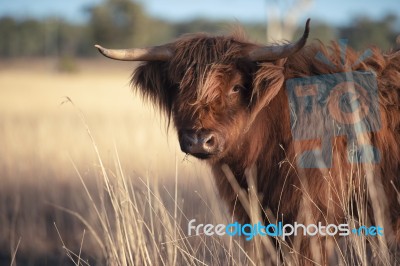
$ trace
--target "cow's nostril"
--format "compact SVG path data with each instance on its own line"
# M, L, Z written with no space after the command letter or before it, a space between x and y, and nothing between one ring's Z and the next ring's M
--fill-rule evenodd
M209 146L213 146L215 142L215 139L213 135L212 135L207 138L205 143Z
M214 153L216 152L217 144L217 140L215 135L211 133L210 134L206 134L202 139L203 140L202 144L203 150L209 153Z

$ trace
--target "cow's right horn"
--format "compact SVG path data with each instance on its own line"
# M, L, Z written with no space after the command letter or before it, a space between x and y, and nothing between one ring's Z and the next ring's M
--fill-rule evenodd
M104 48L99 45L94 45L100 52L100 53L109 58L117 60L128 61L166 61L170 60L173 54L171 50L168 46L164 45L145 48L118 49L110 49Z
M305 46L309 34L310 28L309 23L310 25L310 19L308 19L306 23L305 29L303 35L299 40L294 43L287 44L283 45L271 46L265 46L256 48L248 54L249 59L253 61L273 61L278 59L285 58L295 53Z

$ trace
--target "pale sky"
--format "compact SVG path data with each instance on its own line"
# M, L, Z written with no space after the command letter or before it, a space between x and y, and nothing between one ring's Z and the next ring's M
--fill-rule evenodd
M208 19L225 19L234 21L245 22L251 21L256 22L266 22L267 7L274 3L279 3L283 10L295 0L136 0L143 4L145 8L151 15L174 21L181 21L196 17L200 17ZM389 12L400 15L400 0L313 0L309 9L305 11L303 20L310 17L314 20L321 20L338 25L342 25L348 23L357 15L365 15L374 18L380 18ZM35 1L27 0L0 0L0 16L9 15L22 18L25 17L44 18L50 16L58 16L66 19L70 21L83 22L86 20L83 8L100 3L103 0L70 0L66 1L46 0L39 0Z

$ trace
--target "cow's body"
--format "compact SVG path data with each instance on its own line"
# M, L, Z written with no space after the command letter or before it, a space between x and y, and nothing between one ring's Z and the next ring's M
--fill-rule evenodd
M341 53L338 45L332 45L330 53L322 44L313 44L287 56L270 60L253 60L251 52L259 46L235 36L214 37L203 34L197 34L184 37L168 45L169 50L168 59L145 62L136 69L132 78L133 87L160 107L172 120L177 129L182 150L208 162L212 168L220 195L225 199L237 218L244 222L248 220L248 215L240 204L221 167L227 163L240 185L247 190L245 170L255 165L257 170L257 182L262 206L271 210L277 219L286 223L347 223L353 218L359 222L366 221L372 224L384 223L388 246L398 246L400 242L400 195L395 191L400 189L400 53L383 54L375 48L370 57L356 64L358 56L348 48L346 62L341 62ZM294 78L305 78L324 74L347 73L352 71L368 71L377 80L380 123L378 130L363 132L357 135L354 144L369 144L379 150L379 161L371 163L350 163L348 159L348 136L332 137L332 158L330 167L320 168L303 168L298 165L299 154L307 150L318 149L322 145L320 139L296 140L293 136L288 95L287 81ZM310 120L306 131L319 127L331 134L330 117L320 113ZM335 67L330 66L315 58L321 52ZM308 249L306 240L299 249ZM356 203L364 204L357 209Z

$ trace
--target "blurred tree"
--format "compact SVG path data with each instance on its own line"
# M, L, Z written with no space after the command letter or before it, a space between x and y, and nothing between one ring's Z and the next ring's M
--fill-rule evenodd
M175 36L177 37L183 34L189 33L200 32L205 32L215 34L220 33L220 31L224 29L228 29L229 26L229 22L223 21L211 21L206 19L198 18L188 21L187 21L175 23L174 28Z
M16 23L12 18L8 17L5 17L0 19L0 56L5 57L9 57L15 54L16 54L16 44L17 40L15 40L15 37Z
M0 55L5 57L22 56L38 56L42 55L43 41L43 33L41 25L38 21L29 19L24 21L18 22L11 18L8 17L0 19Z
M149 29L145 26L150 20L145 13L141 5L129 0L107 0L102 4L88 9L90 16L90 20L89 24L92 30L94 40L105 45L124 47L143 45L146 41L146 36Z
M16 39L15 47L20 55L25 56L43 56L43 30L42 26L38 21L30 19L31 20L26 20L19 23L17 25L15 34L18 36Z
M384 50L387 50L394 47L395 45L396 36L399 34L399 31L396 32L394 28L395 23L398 18L393 14L389 14L379 21L374 21L367 17L360 17L354 20L350 26L344 27L340 29L340 38L344 38L349 40L349 45L358 50L366 49L368 47L372 45L379 47Z
M44 56L69 56L82 55L82 53L79 53L79 48L83 42L87 45L87 41L90 37L87 36L84 31L86 27L79 25L75 25L61 20L57 18L49 18L42 22L42 26L44 34Z
M265 43L265 26L260 23L236 23L232 24L232 22L223 20L217 21L208 20L199 18L194 20L176 23L173 25L174 33L174 37L177 37L187 33L201 32L205 32L213 34L229 34L236 31L242 31L253 41L261 43Z
M325 23L321 21L315 21L315 20L311 22L311 29L310 34L308 39L308 43L312 43L311 42L316 40L320 41L325 44L329 44L333 40L337 39L338 34L338 30L328 24ZM294 33L294 38L298 37L302 35L304 31L304 25L302 25L297 28L295 35Z
M313 0L266 0L267 6L267 25L266 29L267 35L267 42L273 42L283 40L287 40L291 41L293 37L299 23L299 20L305 12L307 10L312 6Z
M82 55L88 52L80 50L79 47L86 46L91 42L85 34L86 27L79 25L70 24L57 18L50 18L42 21L30 19L20 21L8 17L0 19L0 57L33 57L70 55L68 56Z
M106 0L97 5L86 9L88 20L87 24L76 24L67 22L59 18L48 18L41 20L28 19L22 20L9 17L0 18L0 57L36 56L54 56L69 59L65 62L76 56L91 56L98 54L92 45L96 43L112 47L140 47L168 42L182 34L201 31L212 33L229 33L240 27L247 33L251 40L261 43L265 43L265 25L261 23L251 23L235 25L228 21L216 21L200 19L175 23L165 21L149 16L141 5L133 0ZM357 49L364 49L373 44L385 50L395 46L396 38L400 33L394 26L399 23L396 15L389 15L378 21L365 17L356 18L348 27L334 28L327 24L313 20L311 30L310 39L318 39L324 42L338 38L347 38L351 46ZM313 0L288 0L284 3L308 3ZM304 25L300 25L294 35L299 37L304 29ZM274 37L277 41L281 39Z

